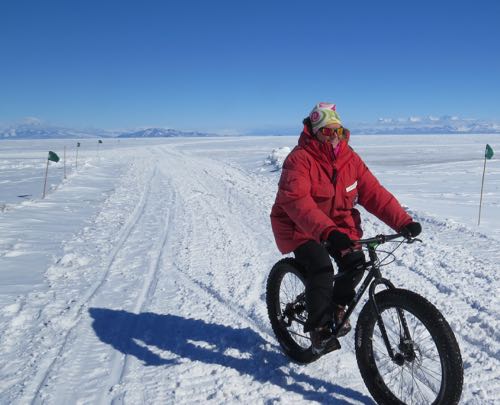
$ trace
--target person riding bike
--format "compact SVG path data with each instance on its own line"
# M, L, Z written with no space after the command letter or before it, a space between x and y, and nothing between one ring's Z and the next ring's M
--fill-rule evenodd
M305 294L308 317L303 330L310 333L312 349L315 354L324 354L339 347L336 337L344 336L352 328L347 321L340 331L334 329L342 321L346 305L354 298L356 286L362 278L365 260L364 254L359 246L353 245L352 241L362 237L360 212L354 208L358 203L393 229L409 237L414 237L421 233L421 225L412 219L392 194L381 185L356 152L348 144L351 132L343 126L334 104L322 102L317 104L303 122L304 126L297 145L285 159L275 201L271 211L271 225L278 249L284 254L292 252L306 272ZM339 272L345 275L333 284L334 271L330 256L334 258ZM329 242L328 247L324 245L325 240Z

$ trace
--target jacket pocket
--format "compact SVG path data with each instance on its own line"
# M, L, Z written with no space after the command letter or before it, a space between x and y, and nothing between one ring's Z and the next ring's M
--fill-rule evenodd
M324 202L324 201L332 199L334 195L334 191L333 184L329 183L317 183L319 184L315 184L311 185L311 194L313 199L317 202Z
M353 183L346 186L344 192L344 209L352 209L357 203L358 198L357 185L357 181L354 181Z

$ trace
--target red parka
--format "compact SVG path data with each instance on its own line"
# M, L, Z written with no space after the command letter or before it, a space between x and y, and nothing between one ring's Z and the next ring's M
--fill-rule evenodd
M349 131L346 140L341 141L337 154L330 143L322 143L312 136L310 127L306 124L300 136L298 144L287 157L283 166L276 199L271 212L271 220L272 228L278 248L283 254L291 252L308 240L324 241L333 229L347 234L353 241L362 237L360 214L354 207L358 203L393 229L398 231L412 220L393 195L382 186L357 154L348 145Z

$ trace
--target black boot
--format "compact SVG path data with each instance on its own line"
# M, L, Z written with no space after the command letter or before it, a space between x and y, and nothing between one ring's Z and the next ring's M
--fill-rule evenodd
M352 328L350 323L348 319L343 325L342 328L338 329L341 323L344 318L346 313L345 306L339 305L338 304L334 311L334 318L336 334L337 337L340 337L344 336L350 332Z
M333 334L331 329L327 326L323 326L315 329L310 332L311 344L311 349L314 354L318 355L322 355L338 349L340 349L340 344L337 339Z

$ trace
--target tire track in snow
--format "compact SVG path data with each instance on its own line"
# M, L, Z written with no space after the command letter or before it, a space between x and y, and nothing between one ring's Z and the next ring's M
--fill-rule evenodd
M184 308L201 305L203 310L196 313L195 318L200 317L210 324L216 320L216 325L220 325L220 319L234 319L234 327L248 327L262 337L263 342L273 342L276 350L277 346L268 332L269 328L250 314L248 310L235 301L238 297L229 298L222 292L217 290L210 281L210 273L232 271L222 264L216 268L206 264L199 267L185 267L185 260L190 261L190 256L195 256L201 259L212 255L213 249L208 241L212 238L212 242L221 239L221 235L225 234L229 237L235 232L224 219L225 215L233 216L225 200L226 195L217 193L218 187L212 187L207 177L212 175L221 183L219 173L214 167L219 165L212 163L207 165L211 174L206 173L207 163L202 161L200 170L203 174L193 171L191 165L178 161L186 157L165 151L169 156L169 166L159 169L166 176L170 176L177 194L174 220L171 223L175 241L167 250L164 255L161 278L164 292L168 291L168 297L163 300L156 295L156 313L176 314ZM188 363L174 367L175 374L168 378L170 371L167 369L159 375L135 360L130 362L131 368L122 379L123 386L118 386L115 401L143 401L144 397L135 392L130 392L132 387L141 387L152 401L165 402L173 402L200 399L215 398L214 387L226 384L228 378L238 380L242 378L230 367L213 370L213 366ZM200 378L191 374L200 374L200 367L212 370L204 379L205 383L200 385ZM216 235L211 229L205 229L200 233L205 224L199 221L201 215L218 230ZM148 350L160 350L157 356L171 358L172 353L162 353L161 349L154 347L154 339ZM161 302L174 304L166 307ZM158 378L163 379L164 384L159 383ZM209 280L200 280L208 275ZM188 320L192 316L188 311ZM250 344L247 350L253 350ZM226 242L221 243L227 246Z
M140 314L147 305L153 296L155 291L158 278L159 271L162 265L162 261L165 249L171 238L170 225L173 221L176 211L176 198L175 189L171 193L171 197L167 205L169 211L162 228L161 236L153 249L155 253L154 258L151 262L139 296L134 306L133 311L134 314ZM117 394L113 394L113 388L120 385L127 371L127 362L128 356L119 352L115 352L111 365L111 372L106 387L106 392L101 393L99 402L103 404L111 403L118 403L122 402L125 391ZM133 329L137 327L136 325L129 325L129 335L134 336Z
M169 178L176 196L169 204L170 219L168 225L170 229L160 263L158 277L163 287L161 294L147 295L150 299L154 297L157 304L153 313L176 314L182 308L195 306L194 301L211 310L196 314L210 323L214 316L217 320L223 312L223 319L237 319L237 325L250 326L252 330L262 331L261 327L248 313L240 309L210 286L208 291L205 284L199 284L196 279L182 271L178 266L179 257L183 257L196 244L203 241L193 240L192 225L199 220L191 211L200 207L191 205L197 200L203 207L208 202L202 198L209 191L198 184L197 176L186 167L185 157L179 156L179 161L168 152L169 156L168 167L159 170L162 175ZM228 378L240 379L234 369L225 367L204 377L205 383L200 385L200 378L194 378L190 370L196 370L195 375L200 373L199 365L188 363L179 367L184 371L169 378L169 369L154 370L150 367L146 367L132 355L120 362L124 355L118 354L115 370L110 374L114 377L107 386L113 387L111 392L102 392L101 403L119 403L129 401L136 402L148 402L147 397L153 402L165 402L193 400L193 389L197 391L196 398L203 399L212 398L214 387L226 384ZM154 343L144 348L155 353L160 352L157 356L170 358L172 354L162 352L161 348L155 348ZM224 227L218 220L215 209L208 211L206 206L200 212L208 214L209 219ZM133 332L125 332L124 336L142 336ZM149 299L142 308L151 308ZM269 335L262 332L266 337L263 341L270 341ZM173 385L171 378L178 379L178 383ZM178 167L183 173L177 172L172 167ZM139 340L136 344L147 344ZM142 396L136 389L143 390ZM167 290L167 297L162 296ZM159 383L163 378L164 384Z
M281 390L274 381L263 388L259 379L272 380L267 374L273 375L270 369L288 364L280 371L302 367L289 364L281 352L269 325L262 294L265 290L265 281L270 268L269 257L274 252L268 240L259 237L262 232L262 219L255 220L250 209L245 218L245 209L253 204L259 206L255 211L260 213L264 210L255 202L262 190L257 183L253 185L256 195L253 199L243 194L235 193L237 187L245 187L244 181L225 166L207 159L196 162L196 167L173 162L170 167L179 167L183 173L168 169L173 177L181 180L175 188L179 190L180 214L182 221L183 236L178 238L181 242L171 266L171 277L180 290L191 290L196 302L205 302L206 310L201 313L195 311L195 317L221 325L220 316L224 313L225 325L228 319L236 327L248 327L261 338L266 348L257 349L253 347L254 342L249 343L247 350L260 359L263 353L272 353L273 362L267 364L253 376L240 376L229 366L221 368L198 363L195 369L205 368L212 370L204 385L199 387L199 378L192 377L190 368L183 363L176 367L172 379L177 380L177 385L169 385L169 389L159 388L154 384L149 388L168 402L215 400L224 401L222 391L227 392L230 381L241 382L241 378L248 379L243 397L252 397L248 390L251 386L254 397L248 401L274 397L267 390ZM331 357L316 365L323 368L321 375L331 375L331 365L344 364L338 357ZM249 269L249 274L239 282L240 271L247 270L235 265L243 257L257 265ZM259 291L254 300L245 302L245 294L252 296L252 291ZM281 391L284 397L294 397L293 392ZM227 286L239 287L243 287L241 294ZM250 231L246 229L246 223L254 221ZM255 282L257 275L261 276L264 283ZM255 307L263 309L264 313L260 317ZM236 270L236 279L228 277ZM216 279L217 275L222 275L226 281ZM177 310L182 307L177 296ZM353 362L354 356L350 354L349 359Z
M151 184L153 179L156 175L156 170L153 170L152 174L149 176L139 202L120 232L118 241L112 251L108 256L104 266L105 270L101 278L94 283L87 291L78 304L75 306L72 314L68 314L73 320L72 324L65 332L61 342L48 353L40 362L40 366L35 375L31 380L27 387L23 389L22 403L27 402L36 403L39 398L41 389L46 383L52 369L59 358L65 349L70 335L80 321L82 312L89 302L105 283L106 279L118 253L125 243L130 234L134 228L139 222L144 212L151 190Z
M122 381L129 381L126 377L128 370L128 361L127 356L115 351L111 360L109 383L104 386L100 396L102 402L106 402L112 400L119 403L124 397L129 388L126 384L122 386ZM197 295L202 294L201 297L208 297L208 300L214 302L222 308L228 309L239 319L246 320L251 324L253 329L262 330L248 314L245 310L241 309L235 312L235 303L224 299L222 295L218 296L216 290L207 291L205 284L197 284L193 279L180 277L179 284L187 287ZM45 375L45 381L38 387L37 396L39 398L50 396L53 398L57 397L54 391L54 384L57 384L57 377L57 371L53 372L53 364ZM146 307L154 289L154 277L147 279L152 282L143 283L142 296L136 303L134 307L138 313L145 307ZM71 361L77 361L74 357L75 354L74 349L71 353L68 346L74 346L76 342L81 342L81 339L77 339L75 335L70 345L67 338L64 347L60 349L62 353L71 354ZM159 255L164 251L163 246L152 250L158 252L155 265L151 264L150 271L157 272L161 264L162 260ZM100 290L104 291L103 287L107 285L107 280L104 280L98 290L95 290L94 293L90 294L88 302L98 295ZM118 254L123 249L117 249L108 267L108 275ZM183 207L184 201L177 203L173 202L167 203L172 209L178 206ZM46 380L52 375L56 375L56 380L50 380L51 388L45 387ZM216 214L217 208L213 205L209 214L212 218L217 218ZM174 175L170 169L172 165L169 161L169 170L161 173L166 177ZM86 375L84 368L80 373L77 366L75 369L70 371L74 374L81 375ZM183 218L184 214L177 215L170 211L169 222L173 216ZM123 239L122 247L126 244L132 231L132 228L127 237ZM223 221L218 223L223 229L230 230ZM167 230L170 226L164 225L164 237L168 238ZM62 361L58 366L58 370L64 370L62 364L68 361ZM71 386L76 385L63 378L62 380L63 386L65 381ZM54 361L55 363L62 356L56 355ZM177 229L182 229L183 224L178 224ZM60 392L58 397L64 397L64 393ZM169 243L163 237L159 239L166 242L163 243ZM208 190L202 188L204 194ZM89 347L93 352L96 348ZM195 216L190 220L195 221ZM149 184L154 183L150 179ZM144 203L149 207L150 203ZM86 332L80 328L80 332ZM179 178L184 179L185 175ZM191 218L187 214L186 218ZM92 352L88 355L93 356ZM110 385L113 389L109 390ZM181 169L182 164L179 163Z
M246 304L251 306L260 305L261 292L270 267L259 257L268 256L267 252L262 253L252 236L258 232L249 232L241 222L252 221L245 218L241 211L233 212L229 196L235 188L234 182L242 183L245 179L238 178L243 175L235 169L236 173L230 173L228 167L210 159L196 159L194 165L177 151L173 152L169 150L168 155L183 160L183 164L172 163L169 167L169 172L175 180L177 177L172 168L179 167L182 171L178 177L183 180L177 184L184 214L183 218L190 217L186 224L187 234L184 247L179 253L181 260L177 259L175 265L178 275L198 291L204 291L238 316L244 318L256 329L266 336L270 336L270 328L266 319L259 319L251 316L247 308L243 307L239 296L234 296L235 291L227 291L233 299L229 298L222 292L213 287L214 277L219 273L227 276L240 277L257 269L263 278L262 283L256 283L254 274L249 278L247 283L242 286L234 278L223 284L235 289L244 287L245 296L254 297L253 301ZM194 277L188 273L204 267L206 270L203 279ZM243 261L242 267L233 274L237 260ZM208 254L208 258L203 256L204 251ZM223 192L213 193L222 188ZM203 264L196 261L202 258ZM238 201L241 206L244 201ZM200 230L200 226L206 228Z

